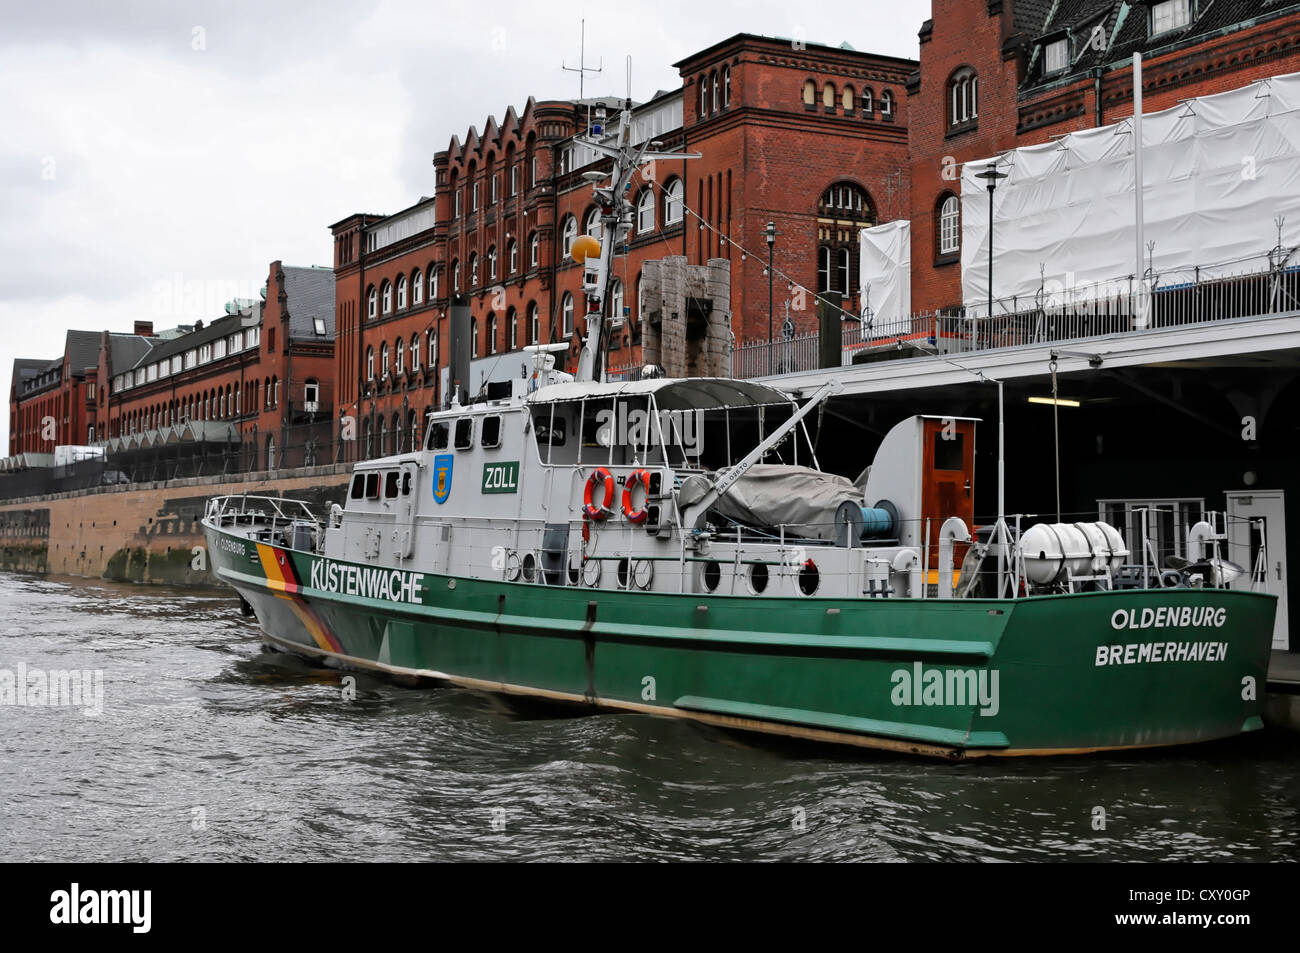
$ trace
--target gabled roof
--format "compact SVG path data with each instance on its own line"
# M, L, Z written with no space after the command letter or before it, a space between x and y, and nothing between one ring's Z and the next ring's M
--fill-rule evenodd
M157 342L148 337L136 334L116 333L110 335L109 356L111 369L117 374L134 367L143 355L151 351Z
M290 339L321 340L333 340L335 333L335 279L332 269L316 267L283 266L285 291L287 299L286 307L290 316ZM324 318L326 332L323 336L316 333L315 318Z
M82 376L87 368L97 368L101 336L99 332L69 330L66 335L65 346L65 358L73 376Z

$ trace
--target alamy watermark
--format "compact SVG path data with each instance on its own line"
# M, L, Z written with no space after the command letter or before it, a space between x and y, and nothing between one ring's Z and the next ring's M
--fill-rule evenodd
M0 706L45 707L81 707L85 716L95 717L103 714L103 672L99 670L46 670L27 667L26 663L20 661L14 670L0 668Z
M663 443L679 447L688 454L697 455L702 449L703 411L660 410L656 415L641 407L629 407L626 402L618 401L613 408L602 408L596 415L597 426L596 441L601 446L619 445L632 447L653 446Z
M899 668L891 674L891 701L896 706L966 706L979 705L979 714L983 716L995 716L1000 709L999 692L999 670L925 668L921 662L915 662L911 668Z

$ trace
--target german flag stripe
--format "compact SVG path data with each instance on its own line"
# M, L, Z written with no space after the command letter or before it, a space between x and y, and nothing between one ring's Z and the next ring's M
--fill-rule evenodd
M289 603L291 609L321 650L343 654L342 645L317 612L304 601L300 594L302 587L291 554L282 549L264 544L258 544L258 553L268 586L274 592Z

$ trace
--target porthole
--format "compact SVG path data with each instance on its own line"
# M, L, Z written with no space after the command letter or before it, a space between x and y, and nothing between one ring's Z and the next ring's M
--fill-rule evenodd
M595 587L599 585L601 574L601 564L599 560L595 559L588 559L583 563L582 570L582 575L584 583L589 587Z
M653 563L647 559L641 559L636 562L633 571L633 581L638 588L644 590L648 590L652 584L653 578Z
M813 560L808 559L800 570L798 577L798 585L801 592L807 596L813 595L817 592L820 580L818 568Z
M534 582L536 578L536 561L535 556L531 553L527 553L522 557L521 570L522 576L524 581L530 583Z
M521 570L521 561L517 552L511 551L507 553L505 569L507 581L518 581Z
M628 588L629 580L629 559L625 557L619 560L617 566L617 576L618 588L623 589Z
M705 590L710 593L715 592L720 584L721 574L721 569L719 563L715 561L711 561L705 564L702 574L702 579Z
M762 563L756 563L750 567L749 576L749 581L751 589L755 594L761 594L767 589L769 578L769 573L767 565Z

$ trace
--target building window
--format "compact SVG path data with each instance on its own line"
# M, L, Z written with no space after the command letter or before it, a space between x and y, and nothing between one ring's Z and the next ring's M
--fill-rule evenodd
M479 196L480 192L479 187L480 183L474 182L472 185L472 193L471 210L476 212L479 208Z
M829 247L824 245L819 247L818 252L818 293L829 291L830 287L830 270L831 252Z
M459 292L461 287L460 276L460 265L459 261L453 261L452 267L453 277L453 292Z
M864 88L861 98L861 106L862 112L865 117L871 116L874 111L874 100L872 88Z
M497 350L498 341L497 336L498 329L496 313L492 313L488 315L487 324L487 354L495 354Z
M565 217L562 227L562 256L566 258L570 255L571 251L572 245L577 236L577 223L575 218L571 215Z
M454 194L454 216L458 218L462 216L463 210L463 190L457 189Z
M304 401L309 405L318 404L319 400L319 384L317 380L313 379L309 379L305 382L304 389Z
M499 176L497 173L493 173L490 179L490 204L496 204L498 200L499 182Z
M517 273L518 269L518 255L517 242L513 239L509 241L507 254L508 262L508 273L512 275Z
M855 92L852 86L845 86L841 93L841 104L843 109L846 113L850 113L854 110L855 102Z
M723 108L731 106L731 76L730 65L723 67L722 75L723 95Z
M512 351L516 350L518 346L518 324L516 308L510 307L507 311L506 317L507 327L507 350Z
M1155 36L1189 25L1191 17L1191 0L1165 0L1152 6L1151 19L1151 35Z
M1063 71L1069 66L1069 41L1067 37L1045 45L1044 51L1044 72L1050 74Z
M428 365L436 370L438 366L438 341L436 333L431 330L428 333Z
M396 342L395 347L395 370L398 375L402 374L405 370L405 342L403 338L399 338Z
M851 297L854 293L853 272L862 228L876 224L875 210L869 195L859 186L853 183L838 183L823 191L817 210L819 239L818 260L818 290L822 292L837 292L845 297Z
M418 372L420 368L419 332L413 334L410 343L410 351L412 371Z
M587 235L594 237L597 241L601 241L602 231L601 214L599 208L594 208L587 214L585 231Z
M711 75L712 99L712 111L717 112L721 105L720 88L720 81L716 69Z
M880 110L882 117L889 118L893 116L894 110L894 97L892 91L887 89L882 92L880 99Z
M702 73L697 84L699 103L699 114L702 118L708 116L709 90L708 77Z
M978 116L978 78L974 71L967 67L955 71L948 83L949 127L955 127L974 122Z
M612 318L619 322L623 321L624 315L625 301L624 286L622 280L615 280L611 288L610 297L610 308L609 313Z
M822 95L822 103L825 108L829 109L833 109L835 105L836 93L834 85L828 82L823 86Z
M495 281L497 277L497 251L495 246L491 246L487 254L490 281Z
M682 221L684 204L684 182L680 179L674 178L668 184L665 190L664 221L665 226L673 225Z
M429 296L430 302L435 301L438 297L438 271L436 266L431 265L428 270Z
M530 239L530 249L529 253L530 267L536 269L539 265L539 237L535 232Z
M851 272L851 253L847 247L841 247L838 251L836 267L837 290L848 296L852 295Z
M397 306L398 310L407 308L408 288L408 282L405 275L399 277L397 284Z
M413 272L411 280L412 302L415 306L421 304L423 299L423 281L421 272L418 269Z
M939 255L957 254L960 250L960 202L957 196L949 194L941 200L939 219Z
M805 82L803 89L803 101L806 107L811 107L815 106L816 100L816 86L814 80L810 79Z
M469 258L469 287L472 289L479 286L479 265L477 253L472 253Z
M642 235L649 234L655 228L655 197L652 189L646 187L637 198L637 234Z
M378 314L378 292L372 285L368 293L368 317L372 319L376 318Z
M479 327L477 317L471 319L471 356L475 358L479 357Z
M540 326L539 309L535 302L529 305L528 313L529 333L529 343L534 345L539 343Z
M569 337L573 334L574 326L574 300L572 294L566 292L563 297L562 302L562 328L564 337Z
M374 355L374 351L373 346L367 348L366 357L367 379L373 381L375 376ZM269 403L269 393L267 397Z
M386 280L382 283L381 299L382 313L386 315L392 313L392 285Z
M385 341L381 347L380 370L381 377L388 377L390 370L390 355L388 343Z
M512 164L509 173L509 183L510 195L513 196L518 193L518 166Z

